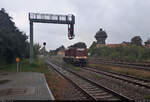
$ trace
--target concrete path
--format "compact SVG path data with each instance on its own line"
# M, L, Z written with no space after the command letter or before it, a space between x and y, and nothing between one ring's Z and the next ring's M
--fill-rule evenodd
M48 87L47 82L46 82L44 74L35 72L20 72L18 73L0 73L0 100L10 99L15 100L54 100L54 98L49 88Z

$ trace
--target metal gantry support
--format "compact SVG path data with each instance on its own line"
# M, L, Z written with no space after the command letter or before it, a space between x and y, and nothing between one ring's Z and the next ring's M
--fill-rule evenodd
M33 23L34 22L30 21L30 63L34 62L33 61Z
M68 37L70 40L74 38L75 34L74 36L74 28L75 20L75 16L71 14L72 15L61 15L47 14L31 13L29 13L30 29L30 63L34 62L33 61L33 54L34 56L33 47L33 43L34 45L33 40L33 25L34 21L36 23L47 23L62 24L67 24L68 26Z

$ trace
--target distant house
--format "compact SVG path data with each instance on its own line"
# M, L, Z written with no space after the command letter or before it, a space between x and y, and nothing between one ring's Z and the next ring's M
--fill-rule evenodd
M150 49L150 39L148 39L145 43L145 47L149 47Z
M65 55L65 51L63 50L59 50L58 52L57 50L57 55L60 56L64 56Z
M51 55L56 55L56 50L50 50L49 53Z
M121 44L106 44L105 46L112 48L113 48L123 45Z
M131 45L131 42L126 42L124 41L120 44L123 45Z
M60 47L57 49L56 49L58 57L59 56L65 56L65 48L66 47L62 46Z
M106 44L107 47L114 48L120 46L126 46L131 45L131 42L127 42L123 41L121 44Z

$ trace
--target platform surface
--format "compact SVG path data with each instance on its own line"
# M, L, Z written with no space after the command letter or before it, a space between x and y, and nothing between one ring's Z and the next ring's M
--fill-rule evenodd
M35 72L19 72L17 73L0 73L0 100L6 100L4 99L15 100L54 100L54 98L49 89L46 81L45 78L44 74Z

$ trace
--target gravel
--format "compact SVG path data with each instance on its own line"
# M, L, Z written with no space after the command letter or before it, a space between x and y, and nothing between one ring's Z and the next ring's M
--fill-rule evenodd
M104 75L98 74L94 72L89 71L81 69L77 71L78 70L74 70L70 68L70 70L74 71L81 75L86 77L87 78L95 81L102 85L111 89L124 95L131 98L136 100L139 99L144 99L145 97L146 96L150 94L150 90L148 90L144 88L136 86L132 84L129 84L129 83L118 80L115 79ZM59 60L59 64L63 64L65 63L61 60ZM54 58L54 61L58 63L58 58L56 61Z

